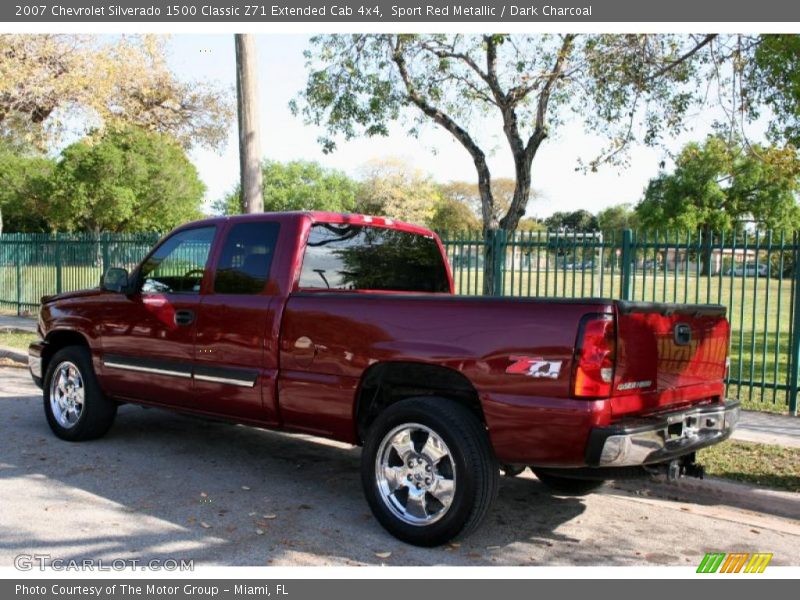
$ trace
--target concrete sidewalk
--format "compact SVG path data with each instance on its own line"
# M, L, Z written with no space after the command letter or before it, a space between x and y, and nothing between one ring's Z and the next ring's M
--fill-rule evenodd
M37 322L36 318L15 316L11 315L0 315L0 331L9 330L16 330L36 332Z
M731 438L737 440L790 447L800 448L800 417L753 411L742 411L738 426Z

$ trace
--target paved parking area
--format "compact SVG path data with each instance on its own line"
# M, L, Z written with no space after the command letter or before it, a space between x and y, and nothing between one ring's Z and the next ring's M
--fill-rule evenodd
M60 559L178 558L194 559L196 564L241 565L389 564L398 565L697 565L706 551L774 552L773 564L800 565L800 521L731 506L727 498L678 488L670 500L626 487L607 486L599 493L577 499L550 495L532 475L503 480L498 501L485 525L472 536L444 548L420 549L405 545L386 534L371 516L361 493L358 473L359 449L304 436L292 436L124 405L109 436L95 442L72 444L54 438L45 423L39 390L32 385L25 370L0 367L0 566L11 566L17 554L45 553Z

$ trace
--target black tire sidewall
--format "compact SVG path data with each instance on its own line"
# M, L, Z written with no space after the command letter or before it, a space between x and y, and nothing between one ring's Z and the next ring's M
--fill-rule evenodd
M477 488L476 473L468 461L464 446L464 437L470 433L462 430L457 421L449 419L438 410L423 410L424 403L413 398L413 401L403 401L391 406L379 416L370 428L362 453L361 473L364 492L373 514L385 529L401 540L418 546L434 546L442 544L456 536L465 526L469 520L474 507L474 499ZM394 428L408 423L417 423L428 427L439 435L450 450L456 473L456 487L452 504L444 516L430 525L414 525L403 522L393 514L383 500L375 478L375 462L382 439ZM447 403L447 411L462 411L472 418L464 408L449 401L438 399L430 402Z
M48 424L55 435L60 438L69 441L77 441L95 438L103 434L110 424L103 426L106 422L112 420L116 410L114 404L105 397L97 382L89 350L81 346L69 346L57 351L51 358L43 382L43 390L44 410ZM59 424L52 411L50 400L50 390L52 378L59 365L67 361L73 363L78 369L84 385L84 404L77 422L72 427L66 428Z

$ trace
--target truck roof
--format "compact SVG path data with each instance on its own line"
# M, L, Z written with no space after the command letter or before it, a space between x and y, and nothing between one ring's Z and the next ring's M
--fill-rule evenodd
M427 228L387 217L382 217L351 213L341 213L321 211L286 211L284 212L268 212L228 216L211 217L185 224L181 228L192 225L203 224L218 224L228 221L238 222L259 221L264 219L289 221L298 219L307 218L316 223L326 223L368 225L404 231L427 236L435 236L434 232Z

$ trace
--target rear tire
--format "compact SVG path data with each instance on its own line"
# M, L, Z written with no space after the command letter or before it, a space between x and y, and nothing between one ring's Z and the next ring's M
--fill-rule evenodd
M532 468L532 470L541 483L553 491L560 495L581 496L591 493L604 485L605 480L581 479L553 475L538 469Z
M440 545L460 534L466 535L478 527L486 515L497 493L499 472L485 428L475 416L463 406L447 399L432 397L418 397L400 401L388 407L370 426L362 453L361 468L362 484L367 501L375 517L388 532L404 542L427 547Z
M99 438L106 433L113 423L117 410L117 404L105 396L98 384L94 370L89 349L83 346L68 346L57 351L50 360L43 382L44 411L50 428L57 437L69 441L81 441Z

